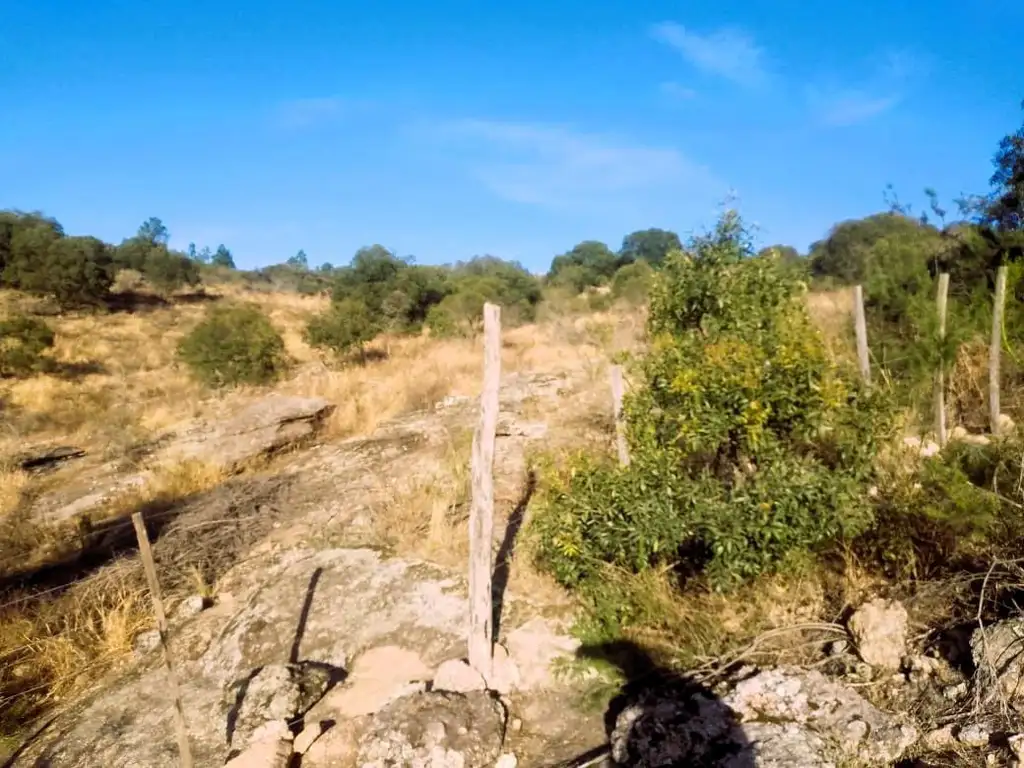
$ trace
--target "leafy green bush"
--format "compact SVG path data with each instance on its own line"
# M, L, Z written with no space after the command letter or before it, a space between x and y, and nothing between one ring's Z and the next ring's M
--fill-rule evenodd
M3 281L12 287L32 293L53 297L61 306L68 307L99 304L108 297L114 278L114 271L109 246L94 237L66 237L56 230L40 224L13 230L3 276Z
M363 350L363 345L374 338L380 330L380 326L364 302L357 299L343 299L324 312L313 317L307 325L305 332L306 341L312 346L320 349L327 350L340 357L356 349Z
M178 349L179 357L199 380L208 385L221 386L240 384L260 385L272 382L281 375L287 366L287 361L283 339L267 317L256 307L249 304L213 308L199 325L180 342Z
M143 269L143 273L146 278L155 288L166 293L172 292L187 285L193 287L201 282L200 272L198 263L181 254L169 251L165 248L153 248L146 257Z
M47 350L53 347L55 340L55 333L43 320L22 316L0 320L0 376L21 376L44 368L48 359L42 355Z
M637 385L625 401L631 462L627 469L579 457L550 489L536 523L539 560L564 584L581 584L595 578L607 564L634 571L665 565L679 572L704 574L715 586L724 587L777 568L789 560L851 538L871 526L872 510L867 489L874 476L877 449L892 436L892 405L882 392L866 390L853 372L838 368L828 357L824 343L807 315L800 282L773 256L755 257L738 216L728 213L712 234L694 240L688 253L670 254L653 285L648 326L650 350L632 362Z
M645 261L637 261L620 268L612 278L611 295L617 300L625 301L632 304L639 304L646 301L652 285L655 273L653 268Z

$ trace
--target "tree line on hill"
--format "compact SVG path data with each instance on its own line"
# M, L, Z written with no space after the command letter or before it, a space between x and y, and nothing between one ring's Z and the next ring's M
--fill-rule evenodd
M237 270L229 248L221 244L215 251L190 244L186 253L170 248L168 229L158 217L146 220L134 235L113 246L94 237L68 235L57 221L40 213L0 211L0 286L51 297L63 308L98 306L109 300L118 272L132 269L165 294L206 281L237 280L253 286L285 287L305 293L330 293L332 309L310 322L309 341L340 352L358 346L381 331L406 332L428 326L438 335L470 333L476 328L484 301L502 304L508 323L532 320L542 296L586 297L586 306L599 307L615 299L645 300L653 277L671 253L685 249L677 233L656 227L627 234L617 252L597 240L586 240L554 258L545 277L533 275L519 263L487 255L443 266L421 265L378 244L360 248L346 267L325 263L313 269L304 250L282 263L253 271ZM936 271L951 273L951 298L966 308L976 293L991 286L997 265L1018 260L1024 240L1024 128L1003 139L995 156L990 194L958 200L959 216L950 221L935 192L928 190L929 210L917 217L888 190L888 211L838 224L804 256L790 245L771 245L758 253L774 253L795 275L823 286L863 283L873 323L888 323L885 338L901 340L929 333L927 323L910 311L922 304ZM1015 275L1010 294L1024 300L1024 282Z

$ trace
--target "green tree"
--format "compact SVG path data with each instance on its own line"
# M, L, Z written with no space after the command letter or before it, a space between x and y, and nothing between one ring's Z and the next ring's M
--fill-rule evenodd
M63 308L99 304L108 297L115 276L109 246L94 237L63 237L51 240L41 236L37 228L14 240L11 260L5 269L5 278L14 286L24 291L53 297Z
M305 253L301 248L296 254L287 260L287 264L292 267L303 270L309 270L309 265L308 258Z
M900 213L880 213L856 220L845 221L833 227L827 238L812 244L809 251L810 269L813 276L831 278L842 284L864 283L872 271L889 269L892 265L887 263L880 263L873 255L873 245L884 239L891 241L897 240L915 244L920 253L919 263L925 267L942 249L942 235L934 226Z
M695 238L685 253L672 253L654 280L647 329L652 344L630 364L634 386L625 402L631 463L627 468L595 458L578 459L552 480L552 487L535 520L539 559L564 583L598 591L604 589L605 565L634 573L656 568L680 574L702 574L720 588L784 566L792 557L827 549L864 531L873 521L869 490L879 449L893 435L890 404L880 390L868 391L853 371L836 366L808 314L800 283L783 269L778 259L756 257L738 215L729 212L709 235ZM611 605L612 613L631 608Z
M258 385L270 383L279 377L288 366L283 339L271 322L258 308L250 304L229 306L218 306L208 312L204 320L182 339L178 347L178 355L198 380L210 386L219 387L240 384Z
M654 279L654 269L646 259L639 259L620 268L613 276L611 290L613 298L635 304L639 304L647 299Z
M230 269L235 269L235 263L232 255L225 245L220 244L211 259L213 265Z
M992 200L986 212L986 218L999 230L1005 232L1016 232L1024 230L1024 125L1015 132L1009 134L1002 139L993 160L995 168L989 183L993 189Z
M619 265L618 257L604 243L597 241L585 241L576 245L568 252L553 259L548 275L549 280L554 284L568 285L578 289L603 284L609 280Z
M139 228L137 234L138 238L153 245L167 245L169 240L169 232L167 228L159 218L155 217L149 217Z
M169 293L186 285L196 287L201 281L198 263L182 254L170 251L163 246L152 248L148 254L142 270L144 275L158 290Z
M670 252L682 250L682 244L678 236L675 232L654 228L633 232L625 237L619 252L619 264L624 265L635 261L642 260L653 266L659 266Z
M380 323L363 301L353 298L347 298L333 304L330 309L312 318L307 325L305 332L306 341L313 347L327 351L340 358L357 348L360 353L360 357L365 360L365 344L373 339L380 330Z

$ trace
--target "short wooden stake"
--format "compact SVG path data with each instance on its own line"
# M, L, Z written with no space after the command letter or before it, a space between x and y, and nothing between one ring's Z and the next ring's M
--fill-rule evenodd
M941 448L947 444L947 431L945 401L945 379L944 362L940 356L936 378L935 394L936 428L938 443ZM940 354L944 351L944 343L946 332L946 324L948 289L950 277L949 273L941 273L939 277L937 297L937 309L939 324L939 332Z
M856 342L860 373L865 383L870 385L871 375L865 311L862 285L857 285L854 289L854 299Z
M1000 394L1000 366L1002 339L1002 328L1005 304L1007 281L1007 265L1001 265L997 271L993 312L993 320L989 362L989 405L990 427L993 435L998 434L1001 411Z
M168 626L155 565L149 540L141 513L137 512L132 515L132 521L137 535L139 550L152 599L159 639L163 654L167 673L167 684L174 701L174 711L175 727L182 768L192 768L193 762L188 737L180 689L168 643Z
M624 384L621 365L612 365L611 370L611 385L616 436L616 444L619 462L621 466L628 466L631 462L625 432L625 425L623 415Z

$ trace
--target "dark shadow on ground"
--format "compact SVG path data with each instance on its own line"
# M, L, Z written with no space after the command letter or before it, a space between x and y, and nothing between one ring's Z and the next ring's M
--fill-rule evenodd
M605 724L615 761L604 764L630 766L634 768L666 768L670 766L691 766L695 768L755 768L754 747L732 711L706 686L657 663L647 651L635 643L625 640L580 647L577 658L603 661L618 668L627 682L610 703L605 715ZM594 756L582 755L570 765L586 765Z
M173 295L169 299L156 294L127 290L109 295L105 303L106 307L110 312L132 314L164 308L174 305L191 305L217 301L220 297L201 290Z
M500 638L500 628L505 596L510 575L511 563L517 538L524 522L528 505L536 489L536 472L530 469L526 485L515 507L509 517L504 535L496 557L492 583L492 595L493 613L492 617L493 637Z
M327 683L322 696L347 678L347 670L322 662L300 660L301 647L309 619L318 585L324 570L318 567L313 571L308 582L287 661L290 667L300 670L307 670L326 679ZM263 668L257 667L249 672L247 676L234 683L234 701L227 714L225 732L227 742L231 749L228 756L229 760L238 754L245 745L234 745L233 741L241 709L253 680ZM296 737L305 727L305 714L317 701L306 701L304 710L288 724L292 732ZM320 726L323 733L335 724L333 721L322 721Z

